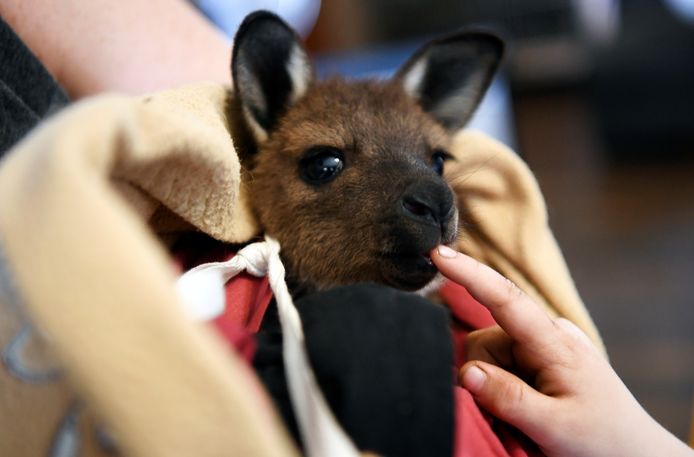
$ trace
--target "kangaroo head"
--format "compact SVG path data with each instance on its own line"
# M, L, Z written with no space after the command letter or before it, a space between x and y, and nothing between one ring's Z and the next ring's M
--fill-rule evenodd
M257 12L246 18L236 35L232 57L233 101L241 137L245 133L241 155L253 208L265 232L280 242L290 284L301 290L319 289L345 283L378 282L408 290L417 290L428 284L438 272L427 255L437 244L452 244L456 239L459 221L456 200L443 175L444 162L453 158L448 153L450 134L461 128L470 117L491 80L503 52L503 43L492 34L464 32L432 41L420 49L389 81L315 80L311 64L295 32L273 13Z

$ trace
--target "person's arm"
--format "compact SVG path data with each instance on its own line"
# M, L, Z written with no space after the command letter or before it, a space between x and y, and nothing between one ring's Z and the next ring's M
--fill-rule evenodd
M469 361L462 367L460 375L461 384L470 391L478 403L492 414L518 428L536 442L548 456L577 457L628 456L632 457L647 456L693 457L694 452L650 417L634 398L603 356L582 331L565 318L552 319L529 297L510 281L504 278L492 269L467 256L440 246L431 253L431 258L446 277L463 286L481 303L490 310L499 326L471 333L466 343Z
M186 83L207 80L230 84L230 45L220 33L188 3L182 0L1 0L0 14L18 35L37 56L73 99L105 91L118 91L133 94L138 94L169 88Z

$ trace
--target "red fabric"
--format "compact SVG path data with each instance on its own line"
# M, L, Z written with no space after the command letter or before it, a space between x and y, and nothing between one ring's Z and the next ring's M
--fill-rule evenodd
M536 445L514 428L494 418L479 408L469 392L461 387L455 386L455 436L454 457L478 456L483 457L538 457L543 455ZM490 312L470 295L465 288L448 280L438 292L452 313L452 329L454 344L454 363L458 370L466 362L464 350L466 336L472 331L492 326L496 324Z
M454 392L456 420L454 440L454 457L482 456L487 457L508 457L509 453L493 431L490 419L480 411L469 392L461 387L456 386Z
M465 288L453 282L446 281L440 289L439 293L444 302L450 309L452 316L452 328L454 343L454 362L456 367L459 368L465 363L464 345L467 334L475 330L488 327L495 325L495 321L488 310L473 298Z
M212 324L223 338L234 350L250 364L255 354L256 346L254 335L259 330L262 320L272 298L272 291L266 277L257 278L245 273L240 273L225 284L225 300L227 304L224 313L211 321ZM219 243L206 238L193 238L174 248L173 253L176 268L180 271L186 271L200 264L210 262L227 261L234 257L235 251L232 246Z
M267 278L257 278L242 272L230 280L225 287L226 300L227 306L224 313L213 320L212 323L230 345L236 349L242 357L250 363L255 353L256 348L254 334L259 330L262 320L272 298L272 292Z
M534 457L543 455L535 445L515 429L495 419L478 407L470 393L457 385L454 389L455 413L455 428L454 457ZM214 319L212 323L228 343L250 363L256 350L253 336L258 329L272 297L272 292L266 278L257 278L241 273L226 284L226 300L228 305L224 314ZM452 313L455 366L459 369L465 363L464 350L465 338L470 331L496 325L488 310L473 298L464 287L447 281L440 290L440 294ZM225 248L200 251L199 246L188 246L175 254L179 268L184 271L200 263L230 259L234 254Z

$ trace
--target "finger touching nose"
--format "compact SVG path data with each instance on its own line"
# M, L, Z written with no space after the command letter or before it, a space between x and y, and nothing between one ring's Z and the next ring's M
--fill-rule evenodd
M442 274L452 281L461 285L479 302L488 308L496 321L514 340L538 345L551 344L555 338L556 326L548 314L535 302L511 281L507 279L493 269L466 255L445 246L440 246L431 251L431 259Z

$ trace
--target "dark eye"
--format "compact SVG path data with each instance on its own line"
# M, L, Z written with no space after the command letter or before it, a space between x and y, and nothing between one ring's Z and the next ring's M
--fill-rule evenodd
M300 175L303 180L310 184L320 184L328 182L337 176L344 169L344 157L341 151L332 147L320 146L309 149L304 155L300 162Z
M432 159L431 166L434 171L440 176L443 174L443 169L445 161L451 158L450 154L442 150L436 150L432 155Z

